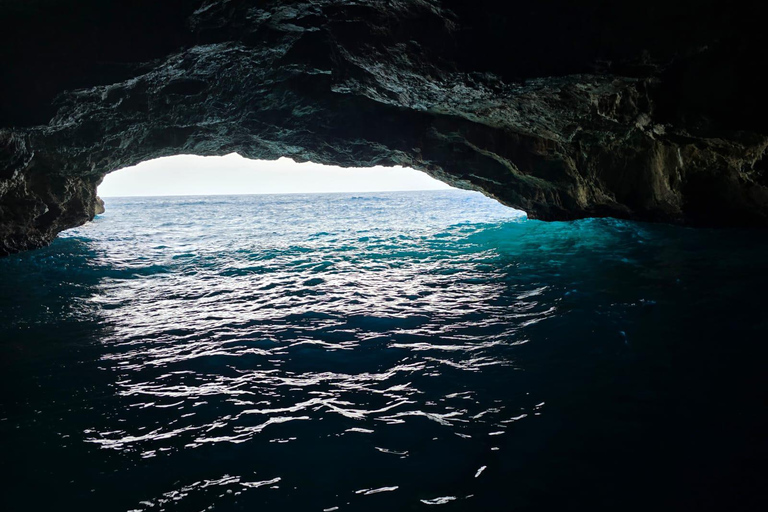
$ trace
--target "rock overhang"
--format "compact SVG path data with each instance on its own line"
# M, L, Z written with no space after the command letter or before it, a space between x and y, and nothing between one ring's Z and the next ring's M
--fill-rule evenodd
M481 191L538 219L558 220L606 216L697 225L768 225L768 180L761 162L768 143L764 118L766 103L755 89L756 72L765 59L757 49L765 36L748 30L763 7L717 9L718 3L625 2L611 7L602 2L497 2L346 0L115 2L109 8L78 0L53 35L17 55L2 54L3 61L19 71L15 78L3 78L3 128L0 134L0 254L44 245L62 230L90 220L100 207L95 188L107 172L148 159L175 154L223 155L234 151L250 158L274 159L282 156L344 166L407 165L454 185ZM56 22L50 3L39 1L10 12L5 24L20 21L11 33ZM74 65L58 75L57 57ZM19 64L36 58L41 69L30 70ZM669 29L684 20L687 32ZM124 41L135 30L136 42Z

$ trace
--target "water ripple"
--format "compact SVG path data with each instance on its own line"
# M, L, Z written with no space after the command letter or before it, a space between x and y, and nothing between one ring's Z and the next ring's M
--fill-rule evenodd
M100 510L312 510L405 510L438 507L489 511L488 502L524 506L538 485L527 472L546 476L552 471L583 472L585 450L557 443L565 435L588 439L592 431L572 424L578 414L604 418L595 435L602 443L607 429L633 433L633 444L645 437L626 417L644 420L653 379L630 379L643 343L661 345L654 325L674 325L657 312L700 298L685 289L697 279L684 271L696 252L674 246L679 237L639 224L595 220L569 224L522 222L519 214L474 194L448 192L377 197L295 196L207 199L126 199L109 201L107 213L43 251L9 261L4 283L18 299L1 304L11 319L5 333L31 332L64 337L70 363L49 362L42 378L27 361L47 361L27 343L7 343L8 365L19 375L36 375L24 392L46 386L49 403L36 398L0 409L0 419L16 418L26 431L36 432L38 418L45 418L60 445L85 461L72 479L73 501ZM659 361L673 358L665 345ZM27 283L59 283L55 289ZM81 481L100 483L94 492ZM69 260L79 253L79 267ZM733 275L732 264L721 275Z

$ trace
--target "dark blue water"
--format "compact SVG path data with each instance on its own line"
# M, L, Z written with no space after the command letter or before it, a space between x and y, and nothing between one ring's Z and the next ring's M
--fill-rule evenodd
M563 223L532 222L478 194L451 191L389 194L111 199L97 221L66 233L49 248L0 260L0 450L3 510L173 511L624 510L764 510L767 471L768 239L764 231L702 230L603 219Z

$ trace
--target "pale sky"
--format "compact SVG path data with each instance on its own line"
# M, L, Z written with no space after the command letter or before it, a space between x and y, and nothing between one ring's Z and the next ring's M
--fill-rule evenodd
M283 193L404 191L449 189L449 186L419 171L400 167L346 168L309 163L298 164L287 158L271 161L248 160L236 154L220 157L205 157L182 155L147 161L135 166L116 171L106 176L98 191L101 197L196 195L276 194Z

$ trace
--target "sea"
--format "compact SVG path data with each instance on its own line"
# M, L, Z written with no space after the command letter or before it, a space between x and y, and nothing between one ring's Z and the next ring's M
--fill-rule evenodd
M107 198L106 212L84 226L64 232L49 247L0 259L0 508L4 511L641 511L765 510L768 476L768 235L759 229L701 229L609 219L539 222L476 192L449 190L423 192Z

